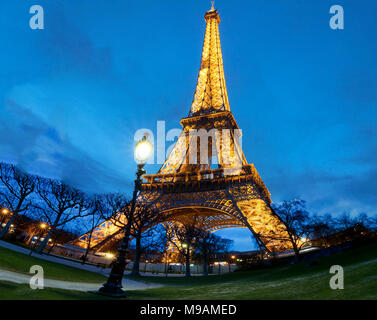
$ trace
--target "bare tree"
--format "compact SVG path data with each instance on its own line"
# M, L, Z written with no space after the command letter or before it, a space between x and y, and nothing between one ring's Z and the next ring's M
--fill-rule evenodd
M338 232L347 230L351 228L355 225L356 221L350 216L349 212L345 212L336 219L335 220L335 227Z
M0 200L12 214L7 223L0 233L0 239L3 239L9 230L10 227L19 214L26 212L31 205L30 197L35 190L36 182L36 177L28 174L19 169L15 166L10 164L0 163L0 179L3 185L0 189Z
M84 194L80 191L60 181L50 179L38 178L37 188L37 192L41 200L40 202L35 204L35 206L40 212L49 225L50 229L46 236L37 249L37 253L41 254L43 251L55 230L59 228L63 228L67 223L89 214L87 205Z
M168 238L181 255L185 258L185 274L187 278L191 276L190 266L191 256L195 249L195 245L197 240L201 235L203 231L197 226L198 217L194 216L192 220L184 223L177 223L172 226L167 230L170 235L168 235Z
M162 216L159 210L155 209L154 207L147 203L143 203L140 201L136 203L133 214L132 223L129 236L135 238L135 251L134 262L132 271L132 275L140 276L139 268L140 264L140 260L142 251L142 240L144 239L149 241L149 245L152 246L154 240L153 237L154 234L151 228L156 225L163 221ZM130 220L131 210L131 204L129 203L124 207L122 209L122 215L116 215L113 219L113 223L117 226L124 229ZM154 239L157 240L158 238Z
M154 233L152 227L162 222L162 218L163 216L160 211L153 208L148 205L143 204L136 206L135 210L135 214L132 227L131 232L134 237L136 242L135 247L135 257L133 266L132 275L140 275L139 271L140 259L142 251L142 238L145 242L149 242L149 246L152 247L156 245L155 241L159 239L154 237Z
M167 242L166 231L162 224L158 224L151 227L142 233L141 251L141 255L144 255L144 260L150 259L154 261L161 261Z
M371 217L370 222L370 227L372 231L372 232L377 233L377 215L375 215Z
M369 217L366 213L360 213L360 214L356 216L354 220L355 226L356 227L363 228L367 230L369 231L367 232L371 232L373 228L371 226L373 222L373 218Z
M93 195L91 196L87 196L85 200L86 201L86 205L88 216L81 219L81 224L87 231L87 240L88 238L86 249L84 254L82 258L82 263L85 264L88 255L91 249L92 240L94 231L97 226L102 222L109 219L113 216L113 212L106 206L106 195Z
M53 249L57 243L67 243L77 238L79 229L80 228L75 225L65 225L63 230L60 228L55 230L51 236L50 241L50 248L48 249L48 253L51 253Z
M158 224L150 227L144 231L140 232L136 231L137 233L135 237L135 254L133 267L132 271L132 275L140 275L139 269L141 257L144 257L145 265L144 271L145 273L147 261L160 260L166 244L166 234L162 225ZM140 241L137 240L140 239Z
M117 241L113 241L115 236L119 235L120 233L124 231L127 226L127 222L129 221L130 211L130 202L127 196L123 194L119 193L109 193L101 196L101 205L100 209L103 216L111 220L114 225L120 228L118 232L107 238L96 246L101 247L106 243L107 243L111 240L112 243L117 243Z
M288 201L284 201L278 205L274 205L273 208L280 218L286 227L288 235L288 239L291 243L296 257L299 257L299 251L306 243L303 238L304 238L308 235L309 231L308 225L309 221L309 214L306 208L306 202L301 199L295 199Z
M208 276L208 267L209 263L213 262L216 256L220 256L223 253L224 257L232 244L232 240L222 238L204 230L198 233L195 245L196 247L199 258L201 258L203 265L203 272L204 276Z
M311 218L308 227L309 229L311 234L311 238L316 239L319 243L320 246L328 247L329 245L328 240L330 235L332 235L335 231L335 222L334 220L330 214L328 214L321 216L315 215Z

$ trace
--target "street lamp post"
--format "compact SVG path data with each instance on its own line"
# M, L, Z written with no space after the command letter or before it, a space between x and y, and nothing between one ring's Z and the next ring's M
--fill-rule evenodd
M126 226L125 225L124 236L121 245L118 250L118 254L106 283L104 283L97 293L104 295L115 297L122 297L125 295L122 289L122 281L126 264L126 252L128 248L134 213L136 205L137 196L140 190L142 182L141 178L145 171L143 168L147 159L148 159L153 150L152 144L148 141L146 135L136 144L135 151L135 159L138 163L136 175L136 179L134 183L134 188L130 212Z

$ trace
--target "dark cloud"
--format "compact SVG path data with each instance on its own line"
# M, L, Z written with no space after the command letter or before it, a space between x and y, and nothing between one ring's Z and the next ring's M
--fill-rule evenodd
M72 145L66 137L62 137L56 129L51 127L33 114L33 113L12 101L7 101L5 110L1 113L5 116L0 124L0 131L7 133L0 136L0 150L9 152L0 152L1 155L8 154L6 159L3 155L1 160L6 161L12 161L30 172L42 175L61 179L83 190L91 192L98 192L115 191L128 192L130 188L130 182L119 173L112 170L91 158Z
M346 211L356 214L361 212L365 212L369 214L376 214L377 196L377 163L376 166L364 171L351 173L342 175L322 170L307 170L300 173L289 172L281 173L273 177L269 182L269 186L274 200L279 201L299 196L306 200L310 208L313 212L339 214Z

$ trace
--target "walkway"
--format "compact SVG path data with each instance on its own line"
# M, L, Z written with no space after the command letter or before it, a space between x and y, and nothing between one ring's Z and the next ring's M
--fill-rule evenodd
M101 274L106 276L110 274L110 269L80 263L73 260L66 259L50 255L40 255L34 253L33 256L43 260L61 264L76 268ZM103 283L93 283L73 282L49 279L45 279L45 286L48 287L60 288L72 290L86 291L98 289ZM164 286L161 284L154 284L142 281L137 281L124 278L122 284L125 290L141 290L153 288L158 288ZM10 271L0 270L0 280L4 280L19 283L29 283L31 275L27 275ZM0 246L11 250L25 254L29 254L30 250L4 241L0 241Z
M57 280L50 279L44 278L44 286L47 287L71 290L81 291L85 292L98 290L102 285L102 283L96 283L76 282ZM32 275L28 275L9 271L0 269L0 280L8 281L21 284L29 284ZM136 281L127 279L123 279L123 287L126 291L131 290L142 290L161 287L163 285L146 283L140 281Z

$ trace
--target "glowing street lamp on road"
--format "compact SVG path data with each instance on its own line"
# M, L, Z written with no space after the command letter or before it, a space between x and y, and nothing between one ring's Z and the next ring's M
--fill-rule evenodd
M143 168L146 162L153 152L153 145L145 135L135 146L134 157L137 163L138 163L131 207L129 218L125 227L124 228L124 236L121 245L118 250L118 254L115 260L110 274L106 283L99 289L98 293L101 294L114 297L124 297L124 292L122 289L122 283L126 262L125 263L126 256L126 252L128 248L130 234L133 221L133 217L135 209L137 196L140 190L142 182L141 177L145 172Z

